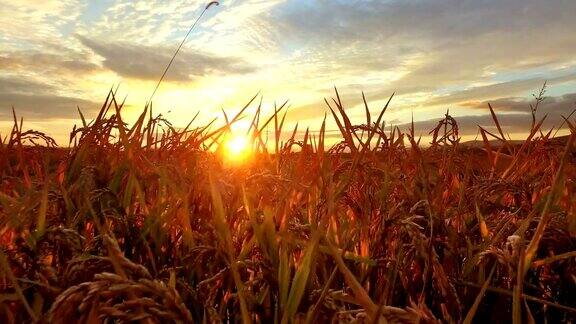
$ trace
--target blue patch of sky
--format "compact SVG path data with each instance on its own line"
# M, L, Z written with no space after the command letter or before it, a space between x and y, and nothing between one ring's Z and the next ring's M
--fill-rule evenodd
M96 1L89 1L87 6L83 11L81 16L80 16L79 20L87 24L98 21L104 13L114 2L114 0L100 0Z
M57 27L62 36L64 36L64 37L72 35L75 31L76 25L77 25L77 21L70 20L63 24Z
M63 24L58 27L59 32L65 37L71 35L76 32L77 25L89 25L99 20L105 12L114 2L114 0L99 0L97 1L90 1L82 5L82 10L81 14L78 19L74 20L70 20Z
M181 21L171 21L171 31L167 38L168 41L179 42L183 39L188 32L190 28L199 16L204 8L204 6L199 6L198 9L191 11L181 18ZM197 25L187 40L187 44L193 41L194 37L203 33L208 32L212 32L211 28L206 26L203 24L217 14L217 9L212 8L212 9L207 11ZM154 19L159 23L166 18L163 14L158 14L154 15Z

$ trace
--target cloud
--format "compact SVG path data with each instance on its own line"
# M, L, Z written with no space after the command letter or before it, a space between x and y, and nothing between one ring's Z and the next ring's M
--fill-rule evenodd
M494 109L498 111L519 113L520 112L526 113L530 111L530 104L535 105L535 100L529 100L525 98L520 98L514 97L512 98L503 98L487 102L488 101L480 102L470 102L464 103L464 106L476 109L487 109L489 103ZM560 96L550 97L544 97L544 100L540 104L538 109L541 114L548 114L554 116L558 116L562 114L566 116L574 109L576 108L576 93L569 93Z
M157 80L172 57L174 49L165 47L160 47L123 43L113 43L90 39L83 36L77 36L81 43L105 59L102 65L122 76L139 79L150 80ZM201 52L196 53L181 51L175 59L171 69L166 76L166 80L173 81L189 81L197 77L209 75L244 74L253 72L257 69L252 65L238 58L217 56Z
M84 112L89 114L95 112L99 109L99 105L88 100L69 96L56 94L56 90L53 86L32 80L20 78L10 78L2 77L0 80L0 120L7 120L12 118L12 110L13 106L18 115L28 119L40 119L44 120L74 118L78 117L77 106Z
M274 9L266 18L277 22L272 26L279 32L283 32L290 41L297 41L306 46L319 46L348 43L362 44L368 42L385 45L402 41L405 45L395 51L405 54L425 50L443 50L448 45L455 47L482 40L487 36L494 37L496 32L514 43L533 43L536 37L547 33L553 41L569 36L570 27L576 27L576 23L568 12L576 11L576 4L570 1L552 0L544 2L537 0L490 0L486 1L462 0L378 1L336 1L288 1ZM541 44L533 44L532 48L522 48L517 51L533 52L535 48L540 48ZM514 35L521 35L532 31L532 37L508 37ZM496 51L489 44L485 44L496 55L502 51ZM551 36L551 30L561 33ZM538 39L545 42L550 40Z
M494 133L498 132L490 115L483 115L481 116L462 116L454 117L458 124L460 136L474 136L478 134L479 125ZM513 135L516 134L526 134L530 131L531 117L529 114L514 113L512 114L498 115L498 119L505 134ZM414 124L416 135L427 136L432 129L438 125L440 118L416 122ZM552 127L559 127L562 121L556 116L553 118L548 118L541 128L542 132L547 132ZM411 124L400 124L399 127L405 131L409 130Z
M47 93L52 90L55 90L52 86L29 79L21 78L0 77L0 88L2 92L7 93L24 93L28 92L35 93Z
M546 81L548 87L571 81L576 81L576 74L567 74L565 75L549 79L545 79L540 77L515 80L511 81L492 84L484 86L471 87L468 89L460 91L456 91L446 95L437 97L427 102L430 105L452 105L473 100L477 100L506 97L517 93L541 88Z
M455 116L460 128L460 134L465 136L476 135L478 130L478 124L490 130L496 129L488 108L488 101L492 105L506 133L526 133L529 129L532 119L530 112L530 104L534 104L534 98L511 97L485 101L472 101L461 103L463 107L475 110L472 114ZM558 127L563 121L562 116L567 117L576 107L576 93L569 93L564 95L546 97L539 107L537 113L537 120L547 115L543 128ZM326 112L329 125L332 121L331 113L324 102L317 102L290 109L289 116L296 116L300 119L307 120L315 118L322 118ZM415 122L415 127L418 133L425 135L436 126L438 122L443 116L439 113L438 118L425 119ZM390 113L396 109L393 100L389 109L384 116L387 125L396 125L406 130L410 124L391 117ZM351 116L351 110L347 108L347 112L354 123L365 123L365 117L364 112ZM345 105L363 104L361 98L350 97L352 98L342 98ZM373 119L382 107L377 107L368 101L372 113Z
M533 101L526 98L505 98L490 102L496 113L499 121L505 133L528 133L532 120L530 112L530 105ZM567 117L576 107L576 93L563 94L565 95L546 98L539 107L536 116L538 121L546 115L546 120L543 125L542 132L547 131L553 127L559 127L563 122L562 116ZM482 126L490 130L497 131L494 122L488 110L488 102L475 102L466 104L468 107L476 109L481 112L487 113L482 115L472 115L455 117L459 125L461 135L476 135L478 130L478 125ZM437 125L439 118L416 122L414 127L420 132L425 134ZM401 126L406 130L409 124L404 124ZM567 128L565 124L562 128Z
M294 118L298 120L304 120L315 119L321 117L323 117L325 113L330 113L328 108L323 101L318 101L313 103L305 104L289 109L288 117Z
M25 70L33 70L37 72L46 72L55 74L70 73L74 74L83 73L91 73L99 70L98 65L90 62L86 56L67 52L68 55L59 54L44 53L33 51L11 51L13 52L0 53L0 70L10 71Z
M562 1L512 0L464 1L458 0L422 1L291 1L279 6L269 15L265 17L278 35L285 35L283 41L306 53L306 59L332 57L335 63L318 69L328 69L342 65L348 66L348 74L338 70L347 80L351 80L350 74L389 72L401 75L390 83L383 80L380 90L399 90L417 86L430 91L447 87L490 81L499 74L547 67L574 66L576 62L572 54L576 49L576 41L570 31L576 29L576 21L567 13L576 11L576 2ZM353 62L347 62L346 57L354 57ZM554 77L543 74L543 78Z
M14 107L17 114L27 119L72 119L78 117L77 106L85 113L91 113L96 112L99 107L96 103L86 100L78 98L54 95L32 94L26 94L8 93L0 92L0 119L8 119L12 114L11 108Z
M41 49L47 44L61 44L67 42L66 31L74 26L85 4L79 0L20 0L16 1L6 0L0 0L0 21L2 21L2 34L0 37L4 49L16 49L25 43L27 49Z

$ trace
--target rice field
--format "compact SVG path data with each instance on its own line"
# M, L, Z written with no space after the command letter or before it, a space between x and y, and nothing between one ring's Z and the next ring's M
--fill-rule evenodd
M502 323L570 323L576 321L576 156L574 148L575 127L569 115L565 122L573 135L560 137L543 127L533 108L533 124L527 124L527 139L520 143L509 141L491 106L494 128L479 128L481 146L465 145L459 137L457 120L447 115L430 131L431 143L422 143L413 128L384 127L385 111L391 104L377 110L366 103L366 121L353 125L337 93L326 103L341 135L336 144L328 145L325 122L318 130L286 129L286 109L283 105L267 116L253 99L243 109L222 119L222 127L215 123L177 128L147 108L135 123L128 125L122 118L123 107L111 90L98 116L90 120L81 115L82 123L71 131L69 148L59 148L47 134L26 129L15 113L13 131L1 140L0 152L0 323L127 323L326 323ZM247 138L231 139L231 126L242 118L251 122ZM256 113L248 117L246 108L257 106Z

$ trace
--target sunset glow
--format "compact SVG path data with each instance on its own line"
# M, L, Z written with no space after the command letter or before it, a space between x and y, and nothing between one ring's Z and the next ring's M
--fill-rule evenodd
M542 105L548 116L545 125L561 124L561 115L568 115L574 102L576 81L576 40L571 33L576 27L576 20L570 15L576 8L575 1L472 1L463 3L450 1L378 1L228 0L210 8L182 47L154 98L154 112L162 114L177 126L185 126L196 111L200 111L198 125L221 116L221 111L234 112L259 91L263 97L264 112L272 112L274 104L289 100L291 108L286 123L287 128L296 125L318 127L328 109L323 99L331 95L333 86L337 86L354 122L365 111L360 92L364 92L373 110L383 105L392 93L397 93L385 117L387 123L408 127L413 112L416 129L430 129L447 109L461 122L460 135L476 137L476 125L491 124L487 101L498 111L507 113L500 122L514 133L524 135L526 124L530 123L529 104L545 80L549 86L548 99ZM10 1L0 0L3 30L0 42L0 135L11 131L12 106L31 128L50 133L60 144L67 145L67 130L80 122L77 106L87 119L94 118L109 89L119 85L119 97L127 99L123 115L129 123L137 119L168 62L192 23L206 6L206 1L126 1L34 0ZM326 129L337 130L336 124L329 123ZM29 33L32 24L37 32Z

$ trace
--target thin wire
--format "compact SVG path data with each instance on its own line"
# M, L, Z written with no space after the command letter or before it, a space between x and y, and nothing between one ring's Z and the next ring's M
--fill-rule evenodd
M154 96L172 64L175 58L184 44L191 33L199 21L205 13L213 4L218 5L218 2L214 1L206 6L202 12L198 17L190 28L182 41L171 58L163 73L155 87L153 92L148 101L147 106L151 103Z

